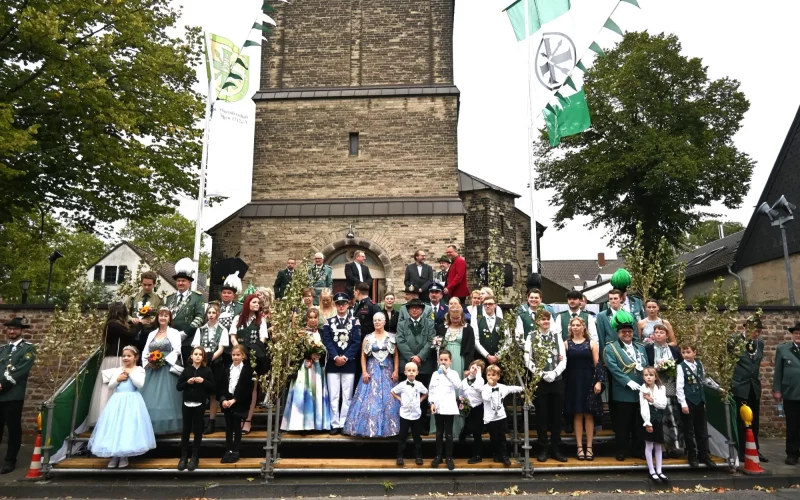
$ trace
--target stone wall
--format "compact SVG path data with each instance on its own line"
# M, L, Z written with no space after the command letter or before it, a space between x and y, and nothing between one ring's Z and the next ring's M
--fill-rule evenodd
M256 114L252 200L414 197L458 196L457 146L458 97L454 96L359 99L322 99L258 102ZM349 155L349 136L351 132L359 132L359 155Z
M517 215L514 205L514 197L492 190L482 190L462 193L466 214L464 218L465 244L462 254L468 264L470 290L478 288L477 277L475 271L480 264L488 259L488 250L492 231L496 229L496 248L504 262L509 261L513 264L518 252L517 236L518 232L517 223ZM519 276L519 269L515 264L515 283ZM528 254L528 263L531 255Z
M274 2L277 26L270 37L270 43L264 44L261 81L263 88L301 88L453 83L452 47L454 0L371 0L367 3L362 0L305 0L289 4Z

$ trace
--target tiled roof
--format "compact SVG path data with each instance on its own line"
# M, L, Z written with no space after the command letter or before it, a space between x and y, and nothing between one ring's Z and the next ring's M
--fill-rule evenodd
M586 281L592 281L596 279L598 275L610 275L625 264L623 259L606 259L606 265L600 269L596 260L545 260L541 262L541 275L569 291L577 286L582 287Z
M177 288L177 284L173 278L175 271L174 264L170 262L164 262L159 265L157 270L158 274L174 288ZM156 262L158 260L154 254L143 249L127 241L123 241L122 244L127 244L139 257L149 263ZM207 278L205 273L198 273L197 284L198 291L204 292L207 287Z
M517 198L521 197L521 195L507 190L459 170L459 192L464 192L484 190L493 190L509 194Z
M712 242L680 256L675 260L687 263L686 274L687 279L721 269L733 264L736 253L745 231L743 230Z

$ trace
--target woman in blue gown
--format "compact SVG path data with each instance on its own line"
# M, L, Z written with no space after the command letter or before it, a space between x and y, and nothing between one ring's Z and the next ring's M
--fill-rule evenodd
M180 357L181 339L181 332L170 327L172 312L167 308L162 307L159 311L157 317L159 328L150 333L142 357L142 364L146 373L146 380L141 392L153 425L153 429L156 434L176 434L181 432L183 427L182 418L182 394L177 389L178 376L170 372L170 367L176 363ZM158 368L148 362L149 354L155 351L160 351L167 362Z
M385 331L386 316L379 311L373 317L375 331L365 337L362 346L361 364L363 374L348 412L343 431L347 435L367 437L388 437L397 435L399 431L399 402L391 396L391 390L398 379L398 355L394 336Z
M156 447L155 438L147 409L141 395L138 391L145 383L145 372L143 368L136 366L138 351L133 345L122 348L122 366L113 370L108 376L108 387L113 393L101 413L88 444L89 450L95 455L101 457L112 457L108 468L127 467L128 457L140 455Z

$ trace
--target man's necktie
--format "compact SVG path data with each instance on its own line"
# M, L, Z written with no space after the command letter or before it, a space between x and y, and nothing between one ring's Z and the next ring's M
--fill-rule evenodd
M571 316L573 318L575 318L579 315L576 313L572 313Z
M176 305L176 309L178 306L179 308L181 304L183 299L183 295L181 292L178 296L177 302Z
M144 305L149 303L149 295L150 294L146 293L142 295L142 304Z

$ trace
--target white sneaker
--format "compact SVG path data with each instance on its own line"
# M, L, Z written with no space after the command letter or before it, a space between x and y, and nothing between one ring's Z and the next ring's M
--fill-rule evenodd
M120 457L119 461L118 468L124 468L128 467L129 463L129 461L127 457Z
M112 457L107 466L109 469L117 468L120 460L119 457Z

